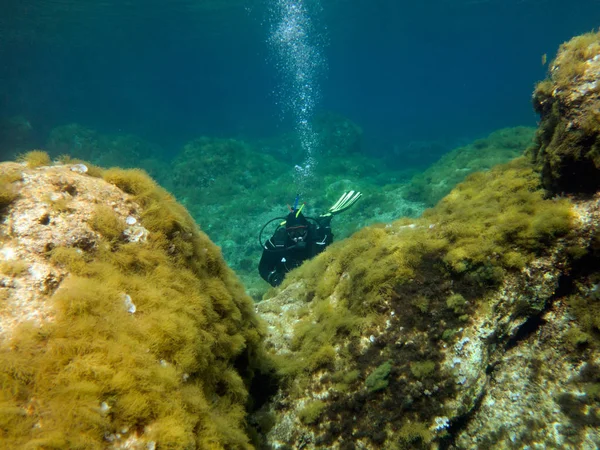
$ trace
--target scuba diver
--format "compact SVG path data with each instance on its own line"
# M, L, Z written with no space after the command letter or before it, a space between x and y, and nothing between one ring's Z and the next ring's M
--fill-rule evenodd
M259 242L263 250L258 269L262 278L274 287L281 284L287 272L301 265L305 260L309 259L322 252L333 240L333 236L330 224L333 216L346 210L355 204L362 195L360 192L350 191L344 193L327 212L316 218L307 217L302 214L303 204L298 208L299 195L297 195L293 207L288 206L290 211L287 217L278 217L271 220L264 225L259 234ZM262 236L264 229L274 221L281 221L270 239L263 243Z

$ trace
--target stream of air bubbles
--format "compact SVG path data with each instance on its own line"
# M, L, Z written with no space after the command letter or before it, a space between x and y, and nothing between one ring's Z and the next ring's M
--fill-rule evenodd
M313 22L310 18L306 0L272 0L273 4L270 11L272 27L269 40L280 79L277 95L283 114L291 114L304 157L295 165L296 181L297 186L300 192L313 174L318 146L318 137L313 129L312 122L313 113L320 94L318 79L324 69L324 61L320 47L321 38L314 28ZM311 0L311 11L318 10L318 4Z

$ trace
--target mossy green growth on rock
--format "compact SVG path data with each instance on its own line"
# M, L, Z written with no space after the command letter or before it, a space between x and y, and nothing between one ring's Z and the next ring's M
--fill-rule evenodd
M4 166L0 171L0 209L3 208L13 202L18 196L18 191L14 188L13 183L21 180L22 177L21 170L13 165L9 167Z
M431 361L416 361L410 363L410 368L411 372L415 378L420 379L428 377L432 374L435 369L435 362Z
M390 374L392 367L391 361L387 361L379 366L366 378L365 383L366 388L371 392L375 392L384 389L388 386L388 378Z
M319 400L311 400L299 411L298 415L301 421L306 424L311 424L316 422L324 410L326 405L323 401Z
M33 168L48 165L52 162L49 154L41 150L32 150L18 157L18 161L26 163L29 168Z
M9 183L4 183L0 181L0 208L4 207L8 205L17 198L17 193Z
M486 138L479 139L468 145L454 149L443 156L422 173L414 176L409 187L408 194L416 200L423 201L429 206L434 205L470 174L479 171L488 170L496 165L505 163L523 154L527 148L531 146L535 133L535 129L528 127L515 127L498 130L492 133Z
M306 358L293 357L296 365L309 360L319 346L327 344L341 334L350 335L359 333L361 328L376 320L377 310L398 291L398 286L406 284L418 276L424 262L430 260L449 276L464 276L472 283L482 287L499 283L505 270L521 269L522 265L553 240L568 233L573 216L568 200L546 200L539 186L539 178L524 157L506 165L498 167L486 173L473 174L420 219L411 221L404 219L386 227L374 226L361 230L345 241L334 243L328 250L287 276L284 286L301 279L307 286L307 296L314 304L313 314L302 319L296 327L295 346ZM411 296L409 302L423 313L435 305L420 293ZM454 292L443 298L443 307L459 308L459 304L446 305L447 298L458 293L467 301L470 294ZM335 308L326 299L335 292L338 300Z
M335 291L339 299L335 316L338 321L348 310L351 315L344 319L352 323L353 314L368 318L385 299L393 295L394 287L409 282L417 276L421 265L426 258L434 257L447 273L454 275L464 274L483 285L499 281L504 270L520 269L523 264L555 239L568 233L574 216L567 199L545 199L539 183L539 176L524 157L505 165L497 167L488 172L472 174L465 182L460 184L434 208L427 210L421 219L413 220L402 219L391 225L369 227L361 230L345 241L335 243L309 263L288 275L284 286L301 279L307 284L307 298L325 299ZM327 311L327 306L319 304L315 311ZM329 315L318 313L317 320L328 319ZM358 323L365 321L353 316Z
M433 438L428 429L434 417L445 417L444 403L458 388L454 374L441 364L443 357L441 349L453 345L472 313L486 306L487 296L501 284L508 273L520 271L525 263L545 254L557 241L568 237L574 217L568 199L547 199L540 185L539 175L525 157L486 172L473 174L421 218L367 227L345 240L332 244L327 250L289 274L282 285L284 295L287 288L306 303L309 311L295 323L290 354L281 356L281 371L300 387L315 382L315 389L328 389L327 380L333 385L339 371L357 371L372 386L382 387L387 382L385 390L363 389L366 385L357 383L329 398L323 416L340 425L324 437L323 446L331 445L339 439L352 439L342 430L352 429L376 443L384 442L383 433L394 437L405 427L407 445L423 445ZM315 355L326 350L327 357L315 364ZM358 420L352 413L358 407L364 411ZM413 424L422 424L418 427L422 432L409 433Z
M465 298L460 294L453 294L446 299L446 303L448 307L449 308L453 310L456 314L460 314L464 309L466 302Z
M423 219L431 221L434 227L439 227L441 235L448 241L447 251L443 259L452 270L459 273L469 269L489 269L479 272L477 276L483 279L489 274L493 276L496 268L520 269L529 257L540 251L555 239L568 233L574 216L568 201L563 199L545 200L539 185L539 177L523 158L486 174L480 173L474 174L439 203L436 207L425 214Z
M600 297L599 293L600 289L600 275L596 273L595 280L598 281L585 291L570 296L566 298L566 303L575 320L566 335L567 340L566 344L573 350L582 348L589 345L595 348L600 348Z
M184 209L142 172L111 169L104 173L105 178L132 195L143 207L141 222L150 231L146 242L126 242L120 235L121 224L99 209L90 224L106 239L88 251L66 247L55 248L48 255L49 261L69 273L48 301L52 304L54 319L40 327L25 322L16 328L10 341L0 343L0 444L1 448L45 448L100 449L108 445L106 439L119 433L137 433L144 442L153 442L161 449L199 448L203 449L252 448L244 425L251 378L255 371L266 364L262 349L263 328L253 310L253 304L232 272L225 264L217 247L201 232Z
M600 86L598 82L600 75L600 32L591 32L576 37L561 45L556 57L550 65L548 78L537 84L533 97L534 108L540 115L540 125L536 134L535 144L531 148L531 153L542 172L544 188L556 192L596 192L600 186L600 124L599 101Z
M126 224L116 216L111 208L105 205L97 205L95 209L94 213L89 222L92 229L100 233L104 237L110 241L119 239L126 227Z
M432 441L433 437L433 433L429 429L426 423L416 422L405 422L399 432L399 440L397 448L399 449L403 449L426 448L426 445Z

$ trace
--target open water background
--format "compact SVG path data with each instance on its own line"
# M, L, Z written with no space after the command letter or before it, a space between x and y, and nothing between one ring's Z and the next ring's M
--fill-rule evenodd
M0 7L0 118L21 115L29 120L42 144L53 127L74 122L108 133L132 133L163 146L166 152L175 152L184 142L201 135L248 138L272 136L292 128L290 117L284 116L275 94L280 76L274 66L272 50L267 43L273 22L271 3L263 1L173 1L2 0ZM543 78L547 69L540 61L544 53L550 61L561 42L599 26L600 2L593 0L507 0L471 1L429 0L408 2L396 0L303 0L327 68L319 79L320 96L314 112L335 111L360 125L364 131L364 152L379 155L434 142L450 146L477 138L504 126L536 124L529 99L535 82Z

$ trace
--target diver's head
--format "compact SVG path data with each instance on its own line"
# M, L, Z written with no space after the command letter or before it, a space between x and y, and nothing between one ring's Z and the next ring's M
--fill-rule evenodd
M305 242L308 236L308 228L309 224L308 220L304 217L300 211L292 211L287 215L285 227L287 235L290 240L296 244L300 243Z

